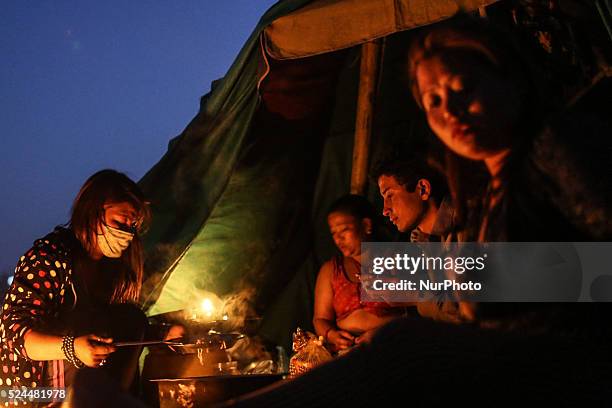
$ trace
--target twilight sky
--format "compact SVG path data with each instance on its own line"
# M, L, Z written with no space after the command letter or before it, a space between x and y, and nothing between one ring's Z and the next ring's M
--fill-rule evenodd
M276 0L234 0L220 1L202 0L150 1L38 0L31 2L9 0L3 2L0 17L0 145L2 157L0 164L0 274L12 273L18 257L38 238L67 221L71 203L79 188L89 175L102 168L116 168L137 180L164 155L169 140L180 133L197 111L200 96L209 91L211 81L224 75L260 18Z

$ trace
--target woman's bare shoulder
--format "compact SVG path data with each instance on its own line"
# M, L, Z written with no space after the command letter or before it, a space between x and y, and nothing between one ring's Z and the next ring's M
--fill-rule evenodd
M334 270L334 265L335 261L334 258L332 258L325 262L321 267L319 271L319 276L327 276L331 277L332 274Z

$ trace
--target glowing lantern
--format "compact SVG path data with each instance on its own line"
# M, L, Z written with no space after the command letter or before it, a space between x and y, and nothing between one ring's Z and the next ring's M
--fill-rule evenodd
M212 302L210 298L206 298L202 301L201 306L202 312L205 317L210 318L213 316L214 311L214 307Z

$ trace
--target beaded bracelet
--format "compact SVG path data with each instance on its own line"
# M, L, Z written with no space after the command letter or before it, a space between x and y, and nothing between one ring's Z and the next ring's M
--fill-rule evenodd
M74 348L74 340L75 340L74 336L67 335L62 338L62 344L61 349L65 356L67 361L69 362L77 368L81 368L85 366L85 365L81 360L77 358Z

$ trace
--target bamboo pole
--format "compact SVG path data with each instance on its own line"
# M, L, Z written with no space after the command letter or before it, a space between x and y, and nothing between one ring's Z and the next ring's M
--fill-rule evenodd
M352 163L351 186L351 193L360 195L364 194L367 181L367 177L371 134L378 75L381 44L381 40L376 40L362 44L361 51L360 78L359 85L355 129Z

